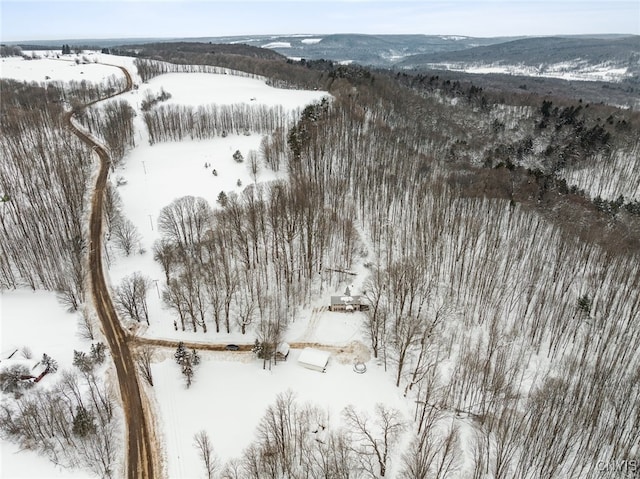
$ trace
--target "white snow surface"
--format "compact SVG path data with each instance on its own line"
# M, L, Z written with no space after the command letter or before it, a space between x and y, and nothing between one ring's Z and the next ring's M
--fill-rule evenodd
M291 48L291 43L289 42L273 42L262 45L262 48Z
M78 54L60 55L60 51L23 51L26 56L32 56L36 59L28 60L22 57L10 57L2 58L0 62L0 78L10 79L21 81L44 83L51 81L59 81L64 82L85 80L97 83L103 82L110 77L115 76L119 78L124 77L124 73L110 65L125 66L132 75L135 80L139 81L133 58L99 53L94 51L88 51Z
M327 96L327 92L299 90L280 89L269 86L262 80L231 75L224 75L204 73L171 73L154 78L144 85L152 91L158 92L162 86L172 97L164 103L195 106L211 104L226 105L241 103L247 103L270 106L281 106L286 110L291 110L302 107L311 102L318 101Z
M36 82L59 81L63 82L87 80L88 81L99 82L111 76L124 77L123 73L110 66L92 62L96 55L86 56L91 59L91 63L76 63L75 58L80 58L84 55L75 56L65 55L58 59L54 57L34 60L26 60L21 57L12 57L2 58L0 65L0 78L11 79L21 81Z
M517 65L470 63L434 63L427 65L432 68L459 71L463 71L468 73L485 74L495 73L536 77L558 78L559 79L581 81L595 81L618 82L629 76L628 68L614 68L606 63L595 65L588 65L578 61L572 61L535 67L521 64Z
M80 338L77 333L78 314L67 313L58 302L54 293L41 291L34 292L30 290L0 291L0 369L13 363L26 361L20 350L26 346L31 350L34 364L46 353L58 362L59 368L57 373L45 376L35 387L47 388L56 382L61 370L72 368L73 350L88 350L91 343ZM78 479L87 477L87 471L64 469L55 465L45 458L30 450L20 450L16 444L4 440L0 442L0 478L61 478ZM17 349L11 360L7 357Z
M377 403L400 409L407 416L408 412L400 390L393 385L390 375L380 366L372 362L368 363L365 375L353 372L353 363L341 364L332 357L326 372L322 373L304 368L296 363L301 350L292 349L287 361L278 363L271 370L262 368L262 361L255 359L251 353L202 353L203 359L196 372L195 380L190 389L185 388L178 364L171 357L153 365L154 387L159 408L159 416L165 436L167 456L167 477L199 477L203 471L201 462L192 444L194 434L204 429L209 435L216 453L223 462L241 456L242 452L254 439L256 429L267 407L275 402L277 395L292 390L301 404L310 403L327 410L331 420L330 427L340 426L342 409L349 405L372 414Z

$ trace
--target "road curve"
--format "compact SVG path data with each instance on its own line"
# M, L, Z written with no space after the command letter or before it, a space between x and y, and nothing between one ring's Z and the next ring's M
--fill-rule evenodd
M104 274L101 251L102 251L104 194L111 162L107 150L72 122L73 115L85 107L131 90L133 86L131 75L123 66L111 65L122 70L125 75L127 83L125 90L88 104L81 108L77 108L65 115L65 121L69 128L86 144L92 148L100 158L100 166L91 202L89 248L90 286L95 308L102 325L102 329L110 349L117 373L127 431L127 457L126 461L127 477L131 479L151 479L159 476L158 468L150 408L144 408L134 360L129 346L127 333L122 328L109 293Z

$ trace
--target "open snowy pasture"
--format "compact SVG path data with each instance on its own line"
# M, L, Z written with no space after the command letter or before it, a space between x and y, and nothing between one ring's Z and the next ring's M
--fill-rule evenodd
M169 73L152 79L145 86L155 92L159 92L161 87L173 96L166 103L197 106L211 104L227 105L237 103L249 103L270 106L281 106L286 110L295 110L315 101L319 101L327 96L326 92L316 91L280 89L269 86L262 80L231 75L225 75L205 73Z
M243 451L256 437L256 429L268 406L273 404L279 394L292 390L299 404L309 403L327 411L330 421L329 428L338 428L341 424L341 411L350 404L358 410L372 415L376 404L381 403L401 411L407 420L410 413L399 389L394 386L390 377L381 366L368 361L366 374L359 374L353 371L353 364L341 364L335 356L330 359L326 373L309 370L296 363L301 350L292 349L286 362L280 362L270 369L262 369L262 361L254 357L252 353L202 353L202 362L196 369L193 385L187 390L179 367L171 357L153 364L154 387L161 433L165 438L167 477L200 477L204 470L193 441L194 435L202 430L206 431L222 464L233 458L240 458Z
M58 81L62 82L79 81L85 80L90 82L99 83L114 75L119 78L124 76L122 72L110 66L94 62L98 61L96 54L62 55L58 59L52 51L48 57L40 56L47 52L33 52L39 57L29 60L22 57L11 57L3 58L0 64L0 77L19 81L38 82Z
M30 349L36 362L45 352L59 363L59 370L72 368L73 349L86 349L90 346L90 342L81 338L78 333L78 313L67 313L57 299L55 293L42 291L17 290L0 292L0 361L3 366L11 361L6 358L17 349L18 351L12 359L23 358L22 350L25 346ZM45 377L40 384L45 385L50 381L54 381L55 376Z
M91 343L78 337L78 316L65 311L56 298L54 293L41 291L18 290L8 292L4 291L0 293L0 368L18 363L35 365L45 352L59 363L59 371L72 368L73 350L87 350ZM86 478L86 472L59 468L47 459L32 451L22 451L15 444L2 440L1 447L0 477L7 478ZM36 387L50 387L58 378L58 374L46 375ZM32 359L24 358L27 351L31 352ZM14 353L12 359L7 357Z
M245 157L250 150L258 150L260 143L260 137L255 135L247 137L234 135L226 138L209 140L162 143L153 146L143 145L136 148L125 160L125 166L116 172L116 176L124 179L126 183L118 187L118 191L123 201L125 216L133 221L144 238L143 245L150 247L155 239L160 236L155 224L161 209L175 199L187 195L204 197L213 207L216 203L216 197L222 190L228 194L233 191L240 193L252 180L246 163L236 163L231 156L238 149ZM272 179L276 177L265 170L261 178ZM238 187L238 179L242 183ZM205 167L205 163L212 165Z

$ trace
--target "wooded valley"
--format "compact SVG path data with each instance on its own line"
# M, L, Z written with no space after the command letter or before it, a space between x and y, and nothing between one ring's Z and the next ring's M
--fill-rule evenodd
M170 71L208 71L209 65L264 76L276 87L327 90L333 99L307 106L293 121L277 109L248 106L184 108L154 102L143 115L151 143L249 133L263 135L262 146L245 160L258 167L286 173L287 179L247 185L241 194L220 192L216 205L194 196L179 197L163 208L157 223L162 236L151 252L163 269L162 299L177 319L177 327L208 333L239 331L275 351L298 309L345 283L345 274L326 269L365 267L368 276L362 292L370 304L365 321L368 345L404 396L416 406L413 421L407 424L382 405L370 423L355 409L344 411L343 428L331 430L321 444L303 439L310 425L327 423L319 406L298 404L293 395L283 395L267 411L255 439L243 457L219 467L224 478L382 477L393 466L394 477L603 478L597 465L621 460L636 467L607 477L637 477L640 467L640 219L640 113L577 99L499 91L434 75L376 71L322 61L299 62L216 53L194 53L146 46L136 64L144 81ZM3 239L0 243L0 286L54 289L68 308L81 309L84 298L87 196L91 171L90 152L61 126L62 102L84 102L105 93L95 85L47 86L3 82L0 184ZM79 121L108 145L117 167L134 143L132 108L123 100L85 109ZM116 188L108 188L105 217L108 232L127 255L135 245L135 227L123 217ZM142 322L148 278L140 278L145 293L136 295L134 277L115 288L124 315Z

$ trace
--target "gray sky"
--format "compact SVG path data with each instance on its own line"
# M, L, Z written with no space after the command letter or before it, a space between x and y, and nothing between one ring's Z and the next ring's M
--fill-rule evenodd
M553 35L558 34L627 33L640 34L640 1L528 0L371 1L367 0L321 1L316 0L274 1L155 0L137 1L76 0L72 1L0 1L0 39L4 41L93 38L188 37L261 34L398 33L481 36Z

